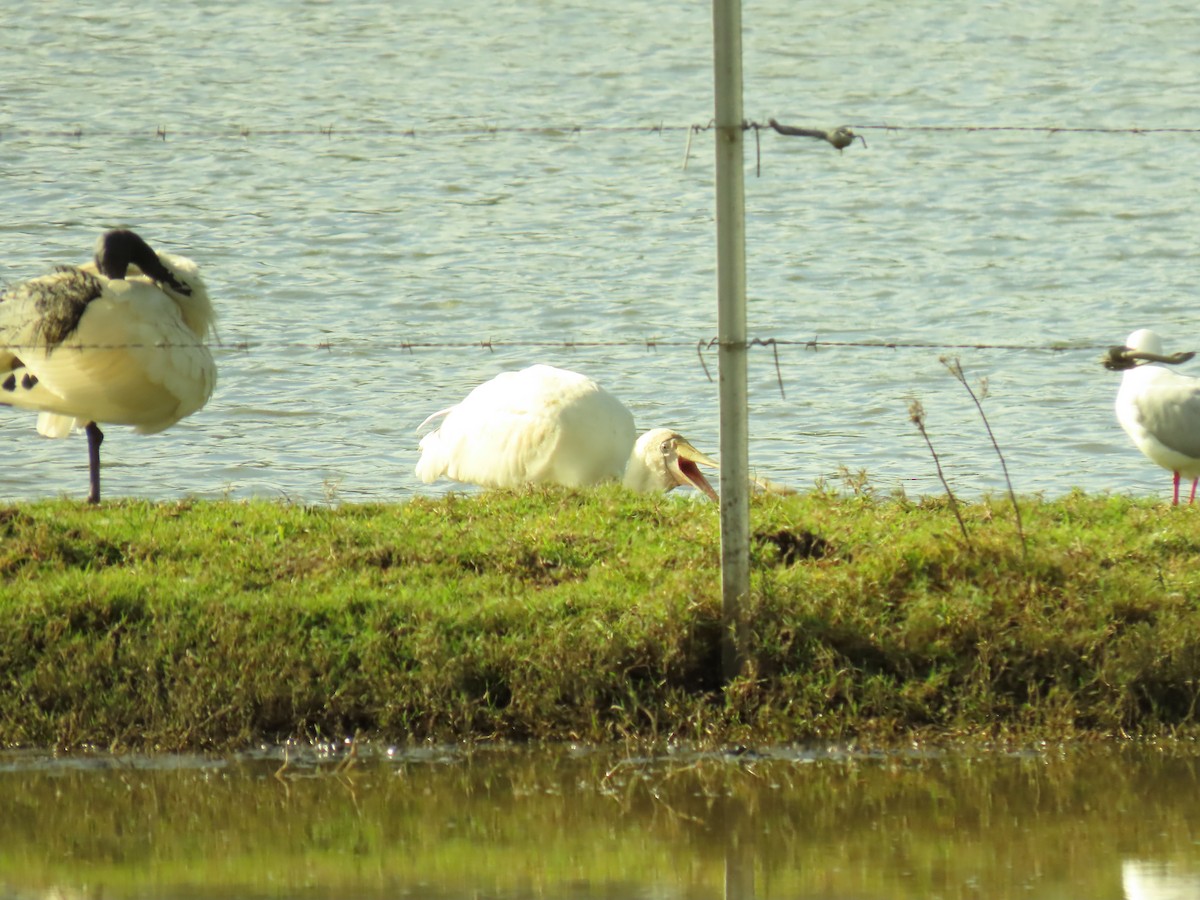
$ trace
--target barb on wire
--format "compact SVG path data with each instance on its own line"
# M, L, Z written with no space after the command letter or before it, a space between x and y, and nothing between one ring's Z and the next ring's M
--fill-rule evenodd
M782 398L786 400L778 351L778 342L772 338L763 339L753 338L744 345L747 349L754 346L771 347L773 355L779 390ZM706 342L702 340L697 343L696 347L699 360L709 382L713 381L702 352L720 344L719 338L713 338Z
M682 164L682 169L686 170L690 159L690 154L693 138L697 133L711 129L715 124L715 118L710 120L705 124L693 124L688 127L687 132L687 139L684 156Z
M710 349L718 340L718 338L713 338L707 342L702 339L697 342L696 347L697 354L707 380L711 383L713 379L710 373L703 355L704 349Z
M781 399L786 399L779 358L778 349L778 342L772 338L764 339L755 338L750 342L749 346L770 346L773 352L774 362Z

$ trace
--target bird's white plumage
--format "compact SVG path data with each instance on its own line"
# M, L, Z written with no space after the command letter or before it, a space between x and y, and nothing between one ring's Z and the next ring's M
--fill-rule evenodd
M102 234L92 263L66 267L19 285L0 296L0 404L38 411L37 431L48 437L65 438L76 426L88 431L91 501L99 502L99 447L103 437L97 423L128 425L143 434L161 431L203 407L215 389L216 367L205 341L214 325L215 314L196 264L184 257L156 253L134 232L119 230Z
M445 415L440 426L421 440L416 475L429 484L441 477L491 488L511 488L534 484L558 484L576 488L622 478L629 487L643 491L666 491L680 484L693 484L715 498L715 494L695 466L696 461L715 466L675 432L658 428L637 439L632 414L619 400L593 380L578 373L546 365L535 365L520 371L503 373L473 389L461 403L430 418Z
M585 375L545 365L536 365L517 372L505 372L473 389L462 402L446 411L441 425L422 439L416 474L427 483L442 477L492 488L511 488L529 484L552 483L575 487L621 478L636 436L633 415L613 395Z
M1152 461L1176 474L1195 480L1200 476L1200 378L1180 374L1156 363L1143 363L1125 371L1117 394L1116 413L1119 422L1138 448ZM1162 342L1158 335L1146 328L1129 334L1125 345L1131 350L1162 354Z
M216 379L216 366L204 341L216 317L195 264L185 258L159 254L164 263L193 289L190 297L159 286L142 274L133 271L124 279L107 279L91 265L62 270L25 283L4 294L0 307L0 365L14 374L13 390L0 390L0 403L40 411L38 430L46 436L63 437L76 425L90 422L130 425L143 434L160 431L202 408L212 394ZM44 327L47 305L44 298L69 287L68 281L98 285L99 295L87 302L74 329L55 343L48 342ZM30 388L21 385L27 374L37 378Z

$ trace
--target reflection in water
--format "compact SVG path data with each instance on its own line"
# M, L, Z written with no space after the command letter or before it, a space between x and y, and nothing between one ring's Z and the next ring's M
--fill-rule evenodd
M307 753L281 770L279 751L227 759L0 756L0 897L46 898L61 885L60 897L446 897L455 896L588 898L923 898L1121 898L1163 898L1167 877L1196 870L1200 807L1195 801L1200 764L1193 752L1157 749L1073 750L1024 755L916 754L895 755L783 752L625 759L601 752L427 749L365 753L349 767L339 752ZM1174 869L1128 863L1119 860L1177 860Z
M1200 866L1187 870L1169 863L1131 859L1122 862L1122 879L1126 900L1197 900L1200 896Z

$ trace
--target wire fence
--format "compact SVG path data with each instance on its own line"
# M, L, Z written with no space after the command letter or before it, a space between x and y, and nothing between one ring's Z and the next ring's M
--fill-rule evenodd
M381 340L369 338L312 341L224 340L213 342L158 342L66 343L61 346L65 352L79 351L133 349L184 349L204 346L229 352L250 353L262 350L287 350L360 353L365 349L393 352L413 352L424 350L577 349L586 348L641 348L651 352L661 348L692 348L698 353L719 349L722 344L717 337L694 339L658 339L554 340L514 339L430 340ZM747 348L772 348L789 347L812 351L836 348L892 351L910 349L948 351L1018 351L1045 353L1109 350L1112 345L1078 341L1061 341L1038 345L1010 343L906 341L863 341L753 337L744 342ZM47 351L46 343L0 343L0 350L19 356L22 352Z
M247 141L258 138L322 138L331 142L335 139L402 139L414 141L429 139L497 137L506 134L559 139L587 134L644 135L686 133L682 167L687 169L695 136L716 126L714 121L682 125L661 122L640 125L589 125L577 124L513 125L467 124L396 127L364 127L324 125L297 127L252 127L241 123L207 130L156 126L152 134L147 127L133 130L90 128L0 130L0 143L13 139L72 140L78 142L93 136L130 139L144 138L165 143L170 139ZM805 137L825 141L841 152L858 139L866 146L862 131L949 133L1041 133L1047 136L1097 134L1136 136L1200 134L1200 127L1180 126L1149 127L1120 126L862 123L824 129L786 125L770 117L766 123L744 119L743 130L754 132L756 176L762 173L762 131L771 131L786 137Z
M14 138L81 141L94 136L113 138L146 138L163 142L174 139L249 140L261 138L381 139L440 139L516 135L557 139L594 134L643 135L687 134L683 165L690 159L693 137L714 127L713 121L684 125L659 122L627 125L579 124L507 125L456 123L417 127L341 126L254 127L240 123L213 129L180 128L158 125L152 132L144 128L0 129L0 143ZM695 352L708 378L713 379L704 354L721 346L717 338L571 340L485 339L444 340L359 338L313 341L242 339L218 341L213 348L225 353L248 354L265 351L337 353L447 351L534 349L641 348L650 353L661 348L689 348ZM850 148L861 131L979 134L1001 132L1075 136L1104 134L1129 136L1200 135L1200 127L1170 126L1161 127L1061 125L853 123L828 130L787 125L771 117L765 122L744 120L742 130L754 132L757 145L764 130L787 138L804 137L824 141L840 151ZM806 351L837 349L869 351L929 350L944 354L966 351L991 351L1049 353L1109 351L1111 345L1064 339L1039 345L985 342L952 343L900 340L829 340L814 338L756 337L745 342L748 348L763 348L772 351L782 393L783 383L779 357L780 348L796 348ZM71 344L63 350L173 349L199 345L174 343L110 343L102 344ZM0 341L0 350L16 355L42 347Z
M54 352L194 349L202 346L229 355L251 355L259 351L316 352L325 354L350 353L359 356L365 351L393 354L397 352L413 354L419 351L487 351L537 349L567 351L594 348L638 348L655 353L659 348L674 349L688 348L695 352L699 365L710 383L715 379L705 354L720 349L721 343L717 336L705 339L569 340L486 339L447 341L353 339L312 341L262 341L242 340L224 341L211 345L200 342L117 343L91 344L70 343L54 348ZM780 396L786 397L783 368L779 355L780 348L791 348L809 352L831 349L873 351L936 350L942 358L961 351L1027 352L1041 354L1111 351L1113 345L1087 342L1061 341L1042 345L974 342L953 343L922 341L860 341L753 337L744 342L747 349L759 348L771 350ZM17 356L32 350L46 352L46 344L0 344L0 351Z
M567 124L521 125L469 124L406 126L345 126L325 125L286 127L262 127L238 124L209 129L179 128L157 125L152 133L147 127L130 130L100 128L0 129L0 143L13 139L81 142L90 137L134 140L139 138L165 143L170 139L244 141L267 138L319 138L330 142L334 140L401 139L416 142L430 139L498 137L508 135L562 139L594 134L633 135L687 134L681 168L688 169L694 136L715 127L714 120L683 125L660 122L637 125ZM802 137L826 141L841 153L857 139L866 147L863 131L981 134L986 133L1040 133L1048 136L1109 135L1142 136L1167 135L1200 135L1200 126L1114 126L868 123L844 125L829 129L791 126L769 117L766 123L744 119L742 129L754 133L756 177L762 174L762 132L767 131L788 137Z
M270 127L233 123L224 127L202 129L161 125L131 128L73 127L0 129L0 142L14 139L83 140L91 137L141 139L166 142L172 139L237 140L283 137L309 137L326 139L387 138L412 139L520 135L556 138L589 134L693 134L713 129L714 123L669 124L664 121L641 124L619 125L571 123L531 125L455 124L411 126L359 126L315 125ZM1200 135L1200 126L1113 126L966 124L914 124L875 122L840 126L854 130L893 132L983 133L994 132L1038 133L1048 135ZM769 118L766 122L746 119L742 128L747 131L774 131L787 135L793 132L779 131L777 119ZM813 129L783 126L800 131L817 131Z

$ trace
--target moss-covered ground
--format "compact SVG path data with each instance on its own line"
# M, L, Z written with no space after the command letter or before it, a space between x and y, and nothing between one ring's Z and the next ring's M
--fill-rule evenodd
M589 492L543 491L459 496L389 505L298 506L274 502L106 503L96 509L61 500L0 508L0 745L158 750L235 748L292 737L336 738L356 734L384 740L671 740L710 744L845 740L892 742L911 739L1028 740L1197 733L1200 693L1200 510L1109 496L1021 500L1022 533L1007 499L961 505L962 526L943 502L842 496L823 491L787 497L756 496L752 510L752 590L744 605L747 662L741 676L725 685L721 672L722 614L717 506L614 489Z

